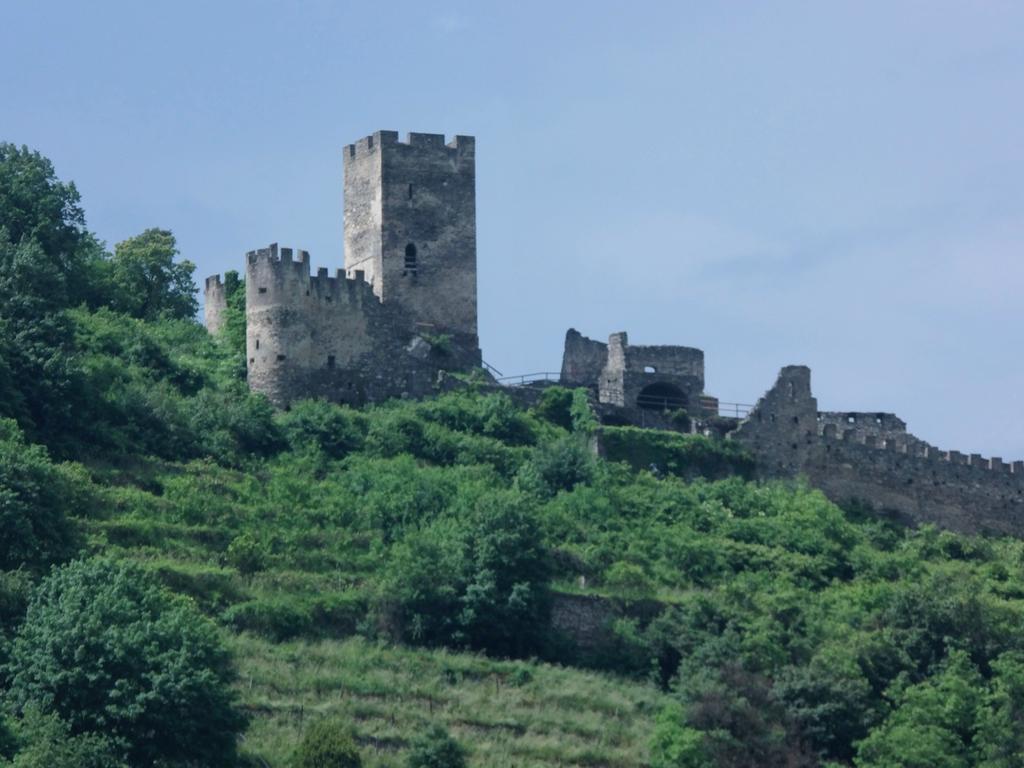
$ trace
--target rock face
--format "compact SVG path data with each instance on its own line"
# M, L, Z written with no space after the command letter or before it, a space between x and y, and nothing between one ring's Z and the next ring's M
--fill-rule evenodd
M481 364L477 328L475 204L475 143L473 137L459 136L446 145L443 135L412 133L401 143L396 132L380 131L345 148L345 267L331 276L326 268L311 275L309 252L272 246L247 253L245 277L249 388L267 395L280 408L300 398L319 397L350 404L431 393L441 371L464 371ZM227 299L219 276L206 280L206 322L214 334L222 328Z

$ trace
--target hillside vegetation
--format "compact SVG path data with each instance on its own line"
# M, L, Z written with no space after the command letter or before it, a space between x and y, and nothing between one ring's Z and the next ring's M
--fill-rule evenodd
M214 339L196 322L192 265L178 260L172 234L154 228L107 251L86 228L74 186L60 182L44 157L0 144L0 677L5 725L0 730L0 760L16 766L377 765L566 766L813 766L1007 768L1024 765L1024 542L905 528L855 508L841 509L801 483L753 483L751 459L729 443L672 433L606 427L604 460L590 449L597 427L583 392L551 387L530 410L471 380L462 393L355 409L308 400L280 413L244 385L244 291L233 277L227 330ZM589 596L610 618L600 643L589 646L550 618L566 596Z

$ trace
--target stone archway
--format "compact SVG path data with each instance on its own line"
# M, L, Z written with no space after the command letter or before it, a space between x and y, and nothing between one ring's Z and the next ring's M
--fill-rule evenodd
M665 382L659 382L647 386L638 394L636 404L641 409L662 411L683 409L687 407L688 399L684 391L675 385Z

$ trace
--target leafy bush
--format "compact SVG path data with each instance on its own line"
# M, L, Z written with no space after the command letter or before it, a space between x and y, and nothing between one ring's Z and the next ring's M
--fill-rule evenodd
M246 601L230 606L222 615L222 620L239 631L248 630L281 641L309 633L314 625L310 606L307 602L290 598L265 598Z
M36 706L43 714L57 714L75 733L100 732L119 742L129 763L144 764L193 761L205 764L227 764L234 758L236 734L244 722L230 690L232 675L227 654L221 646L214 627L183 599L170 597L141 567L101 560L73 562L56 571L41 584L32 601L11 650L9 702L19 713Z
M293 760L293 768L360 768L362 761L350 727L341 721L325 719L315 723L306 730Z
M589 482L595 476L595 458L586 445L576 436L566 436L550 443L546 443L536 449L530 461L521 468L518 478L521 487L540 496L553 496L560 491L572 491L577 485Z
M44 448L26 444L20 431L13 421L0 418L0 569L12 569L23 565L38 567L69 558L77 547L76 531L67 513L82 515L88 505L88 482L69 468L52 464Z
M280 415L278 422L288 442L294 450L314 445L331 458L339 459L362 448L366 433L366 420L361 414L347 407L334 405L321 400L305 400L292 405L290 410Z
M387 631L401 639L432 645L448 644L482 649L494 654L522 656L540 648L548 607L547 581L548 565L530 508L513 492L499 492L477 498L450 516L440 518L420 531L408 536L396 546L382 578L378 610Z
M73 733L69 725L53 714L44 715L31 706L25 712L17 727L17 738L20 748L9 763L0 761L0 765L16 768L129 768L121 757L118 743L99 733Z
M609 461L624 461L636 469L649 469L690 479L698 477L717 479L735 475L747 478L752 476L754 466L752 458L735 442L711 439L701 435L681 435L677 433L629 427L606 427L602 429L600 439L604 454Z
M433 724L413 741L407 754L405 761L406 768L465 768L466 762L466 751L458 742L453 739L445 728L438 724Z
M559 386L552 386L544 389L538 402L534 407L535 413L542 418L566 429L571 431L573 424L571 409L573 402L573 390Z
M243 574L251 574L265 569L270 555L270 548L265 542L250 533L244 533L234 538L230 543L226 552L226 556L228 563L236 568Z

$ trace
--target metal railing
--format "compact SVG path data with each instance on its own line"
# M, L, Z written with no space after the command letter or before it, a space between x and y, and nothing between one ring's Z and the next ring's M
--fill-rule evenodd
M560 373L556 372L538 372L497 378L498 383L507 386L522 386L536 382L543 381L552 381L557 382L560 378Z
M676 410L685 408L686 404L686 400L680 397L666 396L660 396L641 394L638 395L636 403L639 408L650 410Z
M751 404L734 403L718 402L718 410L719 416L742 419L747 417L755 406Z
M503 376L502 372L497 369L486 361L481 360L482 367L498 380Z

